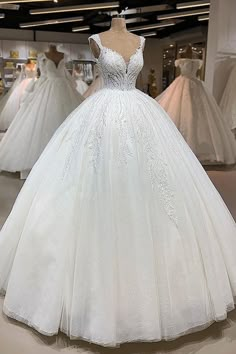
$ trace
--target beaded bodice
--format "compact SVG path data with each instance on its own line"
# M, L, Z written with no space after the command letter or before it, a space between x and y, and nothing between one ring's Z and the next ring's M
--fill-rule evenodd
M44 72L46 75L48 79L66 78L66 73L65 62L64 58L60 60L60 62L56 65L53 60L52 60L49 58L44 54L45 64L44 68Z
M145 38L140 36L140 44L133 55L132 55L127 63L120 53L114 50L103 46L99 35L95 34L88 38L92 39L96 42L100 50L100 54L96 61L99 68L104 81L104 87L111 89L118 89L123 91L135 89L136 80L143 66L143 49Z
M181 75L184 76L191 78L195 78L197 74L198 69L200 69L202 65L202 60L198 59L193 59L183 58L175 61L175 66L180 68L181 72Z

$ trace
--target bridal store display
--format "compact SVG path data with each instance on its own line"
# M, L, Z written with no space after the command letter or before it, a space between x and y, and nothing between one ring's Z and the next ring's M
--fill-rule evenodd
M47 79L46 67L45 62L45 54L43 53L39 53L37 56L37 71L39 72L39 76L37 80L32 80L30 84L27 87L25 91L25 93L22 99L22 103L23 102L28 98L29 105L32 96L30 94L38 87Z
M11 87L8 91L3 93L0 97L0 111L1 113L3 109L12 93L15 89L22 81L24 78L24 70L19 70L19 67L17 71L16 69L15 80ZM0 129L1 131L1 126ZM5 92L5 89L4 90Z
M234 164L236 161L236 144L233 136L212 94L208 91L203 82L196 77L197 72L201 67L202 61L198 59L183 58L176 60L175 65L180 68L181 73L165 91L160 95L156 99L168 114L171 118L198 159L203 163L208 164L215 163Z
M76 84L76 88L78 92L82 95L86 92L88 88L88 84L84 81L84 74L82 70L82 66L77 66L73 71L73 76L75 80Z
M0 170L12 172L30 170L33 166L56 130L71 112L83 101L83 97L77 92L72 78L65 67L64 54L57 51L55 46L51 46L49 52L39 56L39 65L42 76L35 85L33 90L23 103L13 122L0 143Z
M104 87L104 84L102 76L99 72L98 68L95 65L95 78L93 82L91 84L86 91L83 96L86 98L87 98L98 91Z
M116 346L123 342L171 340L187 333L203 329L215 321L225 320L228 311L233 310L236 293L236 226L227 208L199 162L169 117L155 100L135 88L136 79L143 66L143 51L145 39L130 33L125 29L124 19L113 18L111 30L90 37L90 44L104 81L104 87L84 101L69 117L56 132L28 177L7 220L0 233L0 288L5 297L3 311L8 316L29 325L44 335L52 336L60 330L73 339L78 338L105 346ZM49 80L41 87L51 100L47 87L58 72L54 63L46 58ZM59 93L59 99L65 103L63 98L67 91L63 85L63 94ZM57 68L62 76L62 61ZM60 85L55 85L52 90L55 94ZM55 116L52 112L46 121Z
M231 72L227 83L220 103L220 107L223 113L224 118L225 118L230 129L234 132L236 138L236 62Z
M0 130L7 130L14 119L19 109L22 102L22 98L24 97L25 91L32 80L34 81L37 75L36 66L31 60L28 60L26 64L22 66L22 74L20 74L20 77L13 86L6 98L3 97L3 104L0 103Z

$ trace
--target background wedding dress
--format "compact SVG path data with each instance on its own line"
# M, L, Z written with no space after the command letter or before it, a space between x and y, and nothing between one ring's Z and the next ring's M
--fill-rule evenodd
M222 111L224 118L225 118L228 125L231 130L234 131L236 137L236 64L234 64L234 66L231 72L227 83L220 103L220 107Z
M15 88L23 81L24 77L24 71L22 70L21 72L17 71L16 74L16 78L13 84L9 90L5 94L1 95L0 102L0 115L2 111L7 102L8 99L12 93ZM3 127L1 125L1 119L0 121L0 129L1 131Z
M86 99L87 98L98 91L104 87L104 84L102 76L97 67L96 65L95 67L95 78L93 82L90 85L86 91L83 95Z
M202 61L197 59L178 59L174 64L181 69L181 73L167 89L159 96L156 99L169 115L195 154L202 163L219 163L232 164L236 162L236 144L233 135L224 119L220 110L213 96L207 89L202 81L196 78L197 70L202 66Z
M44 76L35 83L35 87L28 98L26 98L10 127L0 143L0 170L10 171L10 172L30 170L33 166L56 130L71 112L83 101L83 97L78 93L73 85L73 80L65 68L64 59L56 67L55 63L44 55L40 60L41 69Z
M14 119L19 109L22 102L22 99L24 95L28 85L30 84L32 80L34 81L36 77L36 70L34 70L30 69L23 65L22 70L22 74L20 74L19 80L16 81L16 85L13 86L13 88L7 96L7 100L5 99L4 105L0 106L3 109L0 109L0 130L7 130Z
M236 226L228 210L200 164L168 116L156 101L135 88L136 79L143 65L143 50L144 38L140 37L141 44L127 63L118 52L102 46L99 35L91 36L100 46L100 55L97 61L104 79L104 88L85 100L68 118L56 132L29 176L0 234L0 288L5 295L4 310L5 314L29 325L46 335L52 335L61 330L72 338L80 338L103 345L114 346L122 342L170 340L189 332L202 329L214 322L225 319L228 311L233 309L236 292Z
M84 77L83 73L79 73L75 71L74 70L73 76L75 80L76 86L77 91L82 95L86 92L88 88L88 84L83 80L83 75Z
M39 70L40 75L38 79L36 80L32 80L26 88L25 92L22 98L22 102L24 102L28 97L28 104L32 97L30 94L38 87L47 79L47 72L45 54L43 53L39 53L37 56L37 71Z

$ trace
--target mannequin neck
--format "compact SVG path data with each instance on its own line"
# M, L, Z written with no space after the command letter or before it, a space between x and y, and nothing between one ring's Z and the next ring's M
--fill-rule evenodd
M192 46L190 45L188 45L185 52L185 58L192 59L193 55Z
M52 53L57 53L58 52L56 46L50 46L49 48L49 52Z
M116 32L127 32L126 23L124 18L113 18L111 24L110 30Z

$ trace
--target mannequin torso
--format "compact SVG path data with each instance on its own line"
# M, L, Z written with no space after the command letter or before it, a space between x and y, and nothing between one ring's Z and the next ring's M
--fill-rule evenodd
M130 58L135 52L140 45L140 37L136 35L129 32L126 27L125 18L113 18L111 24L110 30L103 32L99 35L103 46L119 53L123 58L127 63ZM95 57L98 58L100 53L100 49L94 40L91 40L90 45L92 51Z
M51 45L48 52L45 52L45 56L49 59L53 61L55 64L57 68L60 62L64 57L64 53L60 52L58 52L55 45Z

